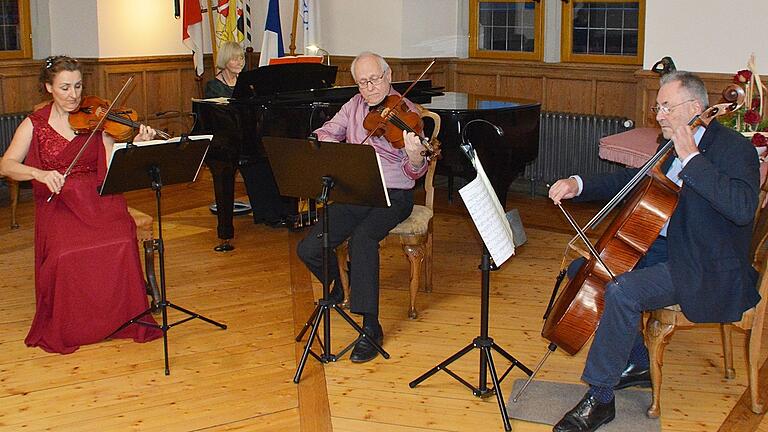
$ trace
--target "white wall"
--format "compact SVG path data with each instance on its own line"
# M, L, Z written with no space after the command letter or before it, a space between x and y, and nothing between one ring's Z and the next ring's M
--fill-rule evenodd
M644 69L650 69L654 63L666 55L672 57L678 69L702 72L733 73L744 68L749 55L754 52L757 58L757 69L768 74L768 0L647 0L644 60Z
M67 54L78 57L119 57L185 54L190 52L181 42L181 20L173 18L173 0L31 0L34 58L42 58L51 54ZM647 0L644 58L644 68L649 69L657 60L666 55L672 56L679 68L703 72L732 73L744 67L750 53L755 52L759 70L768 71L768 0ZM335 55L355 55L364 50L374 51L388 57L409 58L442 56L447 57L465 57L467 52L468 14L468 0L318 0L321 6L320 14L322 23L321 47ZM252 13L253 45L256 51L260 50L268 0L250 0ZM285 50L289 49L293 0L280 0L281 20ZM557 61L558 56L551 46L559 41L559 36L551 34L548 24L546 61ZM297 26L297 52L303 52L303 28L300 22ZM545 0L548 12L556 4L562 0ZM206 53L211 53L210 38L206 37ZM558 17L548 14L549 25ZM204 17L204 30L208 34L207 17Z

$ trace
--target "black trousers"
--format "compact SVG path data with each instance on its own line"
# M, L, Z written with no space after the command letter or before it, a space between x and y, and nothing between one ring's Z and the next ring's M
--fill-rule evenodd
M213 178L215 199L217 207L217 234L220 239L229 239L234 238L233 213L235 173L239 170L243 178L253 213L254 223L260 223L274 221L286 216L287 212L286 200L280 196L271 168L267 160L256 160L241 164L233 162L210 159L205 162L210 168Z
M353 313L378 315L379 297L379 242L385 238L389 231L409 216L413 207L413 190L388 189L391 206L384 208L339 204L331 204L327 209L329 217L329 245L333 249L349 237L349 253L351 262L350 275L350 289L351 293L350 308ZM323 247L321 235L323 228L322 223L316 223L306 237L299 243L297 252L299 257L319 280L323 282L323 262L322 257ZM339 270L335 253L331 250L329 258L329 280L339 284Z

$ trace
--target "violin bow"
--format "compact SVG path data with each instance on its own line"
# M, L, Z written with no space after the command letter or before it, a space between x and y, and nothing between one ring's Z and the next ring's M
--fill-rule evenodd
M107 118L119 99L121 98L125 91L132 82L135 75L131 75L116 96L91 132L89 136L63 174L65 180L69 174L70 174L75 165L79 160L92 139ZM46 202L50 202L56 194L52 192L46 201Z

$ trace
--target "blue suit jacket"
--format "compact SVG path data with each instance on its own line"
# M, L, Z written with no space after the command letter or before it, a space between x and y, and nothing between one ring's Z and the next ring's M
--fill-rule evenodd
M692 158L679 175L683 181L678 204L670 219L667 233L669 264L677 300L687 318L694 322L729 322L739 320L743 312L756 304L760 297L756 289L757 272L752 268L749 253L754 214L758 204L759 180L759 162L753 146L740 134L713 121L706 130L699 144L700 154ZM638 170L628 169L613 174L583 179L584 187L578 200L608 199L615 195ZM671 157L662 171L668 169L672 161Z

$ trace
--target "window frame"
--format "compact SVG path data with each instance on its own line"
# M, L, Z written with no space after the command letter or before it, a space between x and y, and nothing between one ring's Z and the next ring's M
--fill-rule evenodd
M469 56L472 58L480 58L503 59L526 60L542 61L544 49L544 3L540 0L470 0L469 5ZM526 3L533 2L535 6L534 11L534 50L530 52L498 51L492 50L482 50L477 47L477 43L479 30L479 2L488 3Z
M563 2L561 25L561 62L584 63L614 64L637 65L643 65L646 1L644 0L579 0L580 2L609 3L626 3L630 1L636 1L639 3L638 18L638 45L636 55L632 56L607 55L593 54L577 54L572 52L573 28L572 24L573 20L573 13L574 1Z
M30 7L29 0L16 0L17 2L19 14L19 35L20 49L18 50L0 51L0 60L15 59L28 59L32 58L32 47L30 15Z

